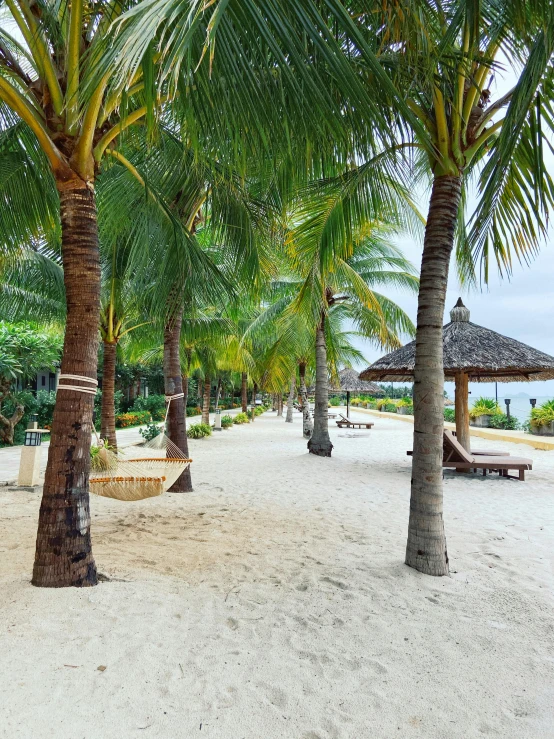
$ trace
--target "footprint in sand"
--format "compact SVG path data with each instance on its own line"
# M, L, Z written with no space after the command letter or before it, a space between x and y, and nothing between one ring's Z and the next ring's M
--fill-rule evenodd
M226 621L227 626L231 629L236 631L239 627L239 625L238 621L232 618L228 618Z
M330 577L326 576L321 578L321 581L324 582L328 583L339 589L344 590L348 590L349 586L345 583L339 580L336 580Z

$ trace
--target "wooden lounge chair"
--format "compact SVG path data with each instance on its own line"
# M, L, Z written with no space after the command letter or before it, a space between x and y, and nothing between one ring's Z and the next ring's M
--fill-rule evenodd
M342 414L339 414L341 420L337 420L336 423L339 428L362 428L371 429L375 424L371 422L354 422L349 419Z
M509 452L493 450L472 450L470 454L477 457L484 456L488 457L493 456L505 457L510 456ZM450 453L451 447L448 443L447 437L448 435L456 440L456 432L448 429L444 429L443 454L447 460ZM413 451L409 450L407 453L408 457L413 455Z
M484 456L471 454L467 452L452 433L444 436L445 445L448 449L443 457L443 467L459 470L483 470L484 477L490 471L498 472L500 476L523 481L525 477L525 470L532 470L532 459L507 456ZM518 476L508 474L510 470L518 470Z

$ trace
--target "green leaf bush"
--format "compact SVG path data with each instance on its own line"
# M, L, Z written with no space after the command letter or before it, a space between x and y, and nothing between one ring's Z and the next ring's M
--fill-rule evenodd
M115 419L115 424L117 428L125 428L138 425L148 424L152 422L152 417L149 411L139 411L135 412L129 412L117 415Z
M210 424L199 423L190 425L187 431L187 438L194 439L198 439L213 435L212 434L212 429Z
M499 413L490 417L489 426L491 428L501 429L508 430L519 430L521 427L521 425L517 418L510 416L510 419L505 413Z
M531 426L535 426L539 427L547 425L554 421L554 400L549 400L538 407L531 410L530 419Z
M162 431L163 427L155 423L151 422L147 424L146 429L139 429L139 433L143 438L146 442L150 441L158 436Z
M250 419L246 413L241 412L234 416L233 421L233 423L238 425L246 423L249 423Z
M502 412L495 400L481 397L475 401L474 405L469 411L469 415L470 419L474 419L484 415L491 416L502 414Z
M444 411L444 420L451 423L455 422L455 410L452 408L445 408Z
M234 422L232 416L228 415L225 415L221 417L221 425L223 429L227 429L232 427Z

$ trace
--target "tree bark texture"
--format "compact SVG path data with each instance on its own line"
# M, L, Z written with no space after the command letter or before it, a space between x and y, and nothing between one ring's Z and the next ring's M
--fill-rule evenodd
M278 417L282 417L283 413L283 400L282 393L279 393L277 399L277 415Z
M204 380L203 401L201 422L204 424L209 424L210 392L211 394L211 378L207 375Z
M320 322L317 329L315 350L316 356L316 379L315 398L314 421L313 432L307 446L310 453L320 456L330 457L333 449L328 430L328 380L327 353L325 333L325 313L322 313Z
M52 431L39 518L32 584L42 587L91 586L97 585L97 573L91 547L89 489L90 453L94 394L62 389L58 391L53 417ZM61 211L62 251L67 311L65 335L60 373L96 379L100 312L100 267L95 196L82 180L75 178L58 184ZM90 388L94 385L82 381L67 379L62 384Z
M256 382L254 382L253 385L251 400L251 420L253 423L256 417L255 413L256 403L256 399L258 388L258 386Z
M102 394L101 419L101 436L112 448L117 449L117 443L115 425L115 380L117 343L104 343L103 350L103 371Z
M303 417L303 434L304 438L310 438L313 432L313 425L310 413L307 389L305 382L306 362L299 362L300 394Z
M448 575L449 569L443 515L443 472L444 386L442 330L449 264L461 199L461 177L439 176L434 179L425 234L419 290L414 381L414 436L409 527L406 555L406 564L426 574L437 576Z
M215 400L215 409L219 408L218 407L221 394L222 386L222 382L221 378L218 378L217 385L216 395Z
M164 375L164 390L167 397L183 393L183 388L180 361L180 340L183 310L182 305L167 322L164 328L164 357L163 361ZM167 419L167 437L189 458L188 442L186 430L186 399L184 397L170 401ZM169 490L169 492L189 492L193 490L189 465Z
M248 404L247 399L247 373L243 372L241 376L241 409L243 413L247 413L247 408Z
M293 415L295 391L296 381L296 373L292 374L290 388L287 403L287 407L286 422L291 423L293 422Z
M0 378L0 423L4 428L0 427L0 441L7 444L13 445L14 439L14 433L15 427L19 422L23 416L25 410L23 405L16 403L15 409L11 417L7 417L1 413L1 408L2 404L11 393L12 385L11 380L4 378Z
M470 429L468 399L468 388L469 378L466 373L461 372L456 374L455 379L455 412L456 434L459 443L469 452L471 451L470 446Z

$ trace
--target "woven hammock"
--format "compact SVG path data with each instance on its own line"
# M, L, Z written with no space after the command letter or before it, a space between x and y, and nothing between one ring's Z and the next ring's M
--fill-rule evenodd
M164 492L165 477L159 477L109 476L107 477L92 477L90 480L90 492L99 496L125 501L135 501L158 496Z
M133 447L133 458L126 459L124 464L136 470L141 470L142 474L159 475L165 478L164 487L165 491L169 490L192 461L162 432L152 440L140 447ZM156 452L163 452L157 455Z
M136 501L159 495L169 490L192 461L165 435L165 427L172 398L168 398L164 430L153 439L143 445L132 448L133 458L128 458L103 447L102 442L98 439L99 451L91 460L90 492L97 495L125 501Z

